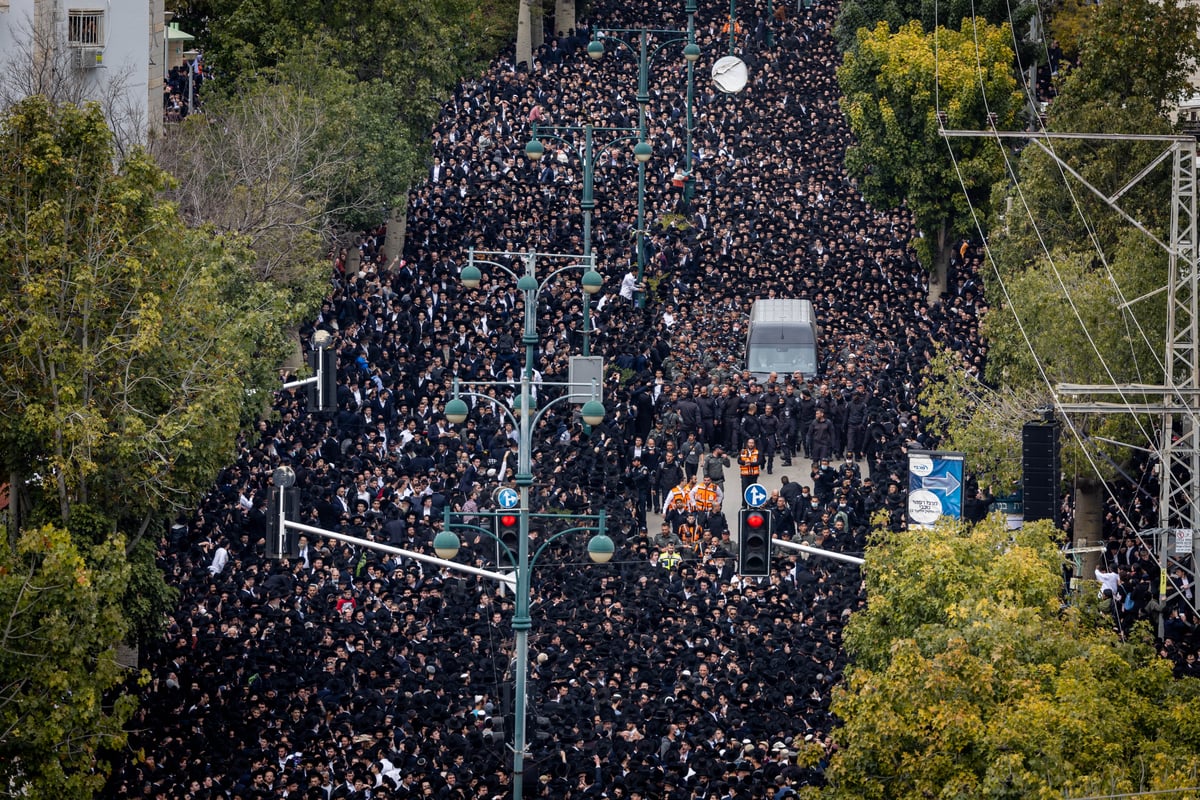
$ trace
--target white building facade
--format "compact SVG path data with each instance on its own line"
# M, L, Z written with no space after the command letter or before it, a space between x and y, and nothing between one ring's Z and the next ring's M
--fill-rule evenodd
M162 132L163 92L169 36L165 28L163 0L0 0L0 104L7 104L33 93L45 94L58 101L75 102L90 100L100 103L120 143L143 143Z

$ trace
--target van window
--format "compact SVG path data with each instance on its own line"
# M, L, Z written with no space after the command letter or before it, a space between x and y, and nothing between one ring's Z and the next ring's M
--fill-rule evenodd
M816 375L817 367L814 347L810 344L775 344L771 345L755 344L750 347L748 355L748 369L754 373L765 373L774 372L782 374L789 374L798 369L805 375Z

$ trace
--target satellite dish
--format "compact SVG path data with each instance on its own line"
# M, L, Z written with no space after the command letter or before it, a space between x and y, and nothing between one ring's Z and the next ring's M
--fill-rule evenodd
M736 56L725 56L715 62L712 69L712 78L715 86L722 92L731 94L740 92L746 85L748 81L748 70L744 61Z

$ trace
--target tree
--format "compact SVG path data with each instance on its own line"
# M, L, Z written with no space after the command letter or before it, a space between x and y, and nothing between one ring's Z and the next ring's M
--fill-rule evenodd
M240 92L261 82L264 75L273 83L300 85L308 76L295 54L318 67L318 83L339 72L346 88L341 97L314 93L350 109L362 125L347 127L346 150L358 156L361 183L350 182L347 197L334 195L335 208L356 209L363 197L380 204L373 215L348 214L347 226L379 221L381 208L403 204L410 182L421 174L427 157L428 133L436 121L442 99L460 78L482 66L510 39L515 29L517 0L336 0L332 2L283 2L279 0L210 0L189 4L188 11L207 19L205 59L221 71L231 92Z
M1159 290L1167 280L1167 257L1162 248L1067 171L1072 170L1107 197L1122 191L1118 203L1152 236L1169 241L1170 159L1126 186L1167 147L1163 142L1056 139L1041 145L1027 145L1009 160L1010 180L997 185L993 207L999 211L989 226L988 268L982 272L990 308L981 325L990 345L985 383L1027 407L997 415L1011 404L973 404L945 387L927 385L922 408L936 419L948 446L965 449L986 465L1015 452L1013 439L1021 418L1033 420L1057 383L1154 384L1162 381L1166 318L1165 297ZM1192 62L1197 49L1195 8L1138 1L1127 5L1061 6L1071 29L1080 31L1071 44L1083 62L1078 69L1066 70L1048 114L1048 128L1055 131L1170 134L1172 127L1164 112L1181 90L1180 65ZM1158 445L1153 422L1120 415L1072 419L1072 427L1084 437L1082 449L1073 435L1064 440L1064 460L1079 465L1078 474L1110 478L1122 452L1104 440ZM1113 395L1108 401L1142 399Z
M918 400L921 417L926 428L938 437L940 447L969 454L968 466L982 486L990 486L995 494L1008 494L1020 486L1022 477L1021 444L1021 428L1023 423L1033 418L1032 409L1050 402L1049 390L1026 387L1016 390L1006 387L993 388L982 381L981 376L967 371L959 356L953 350L945 349L938 352L927 367Z
M960 27L965 20L978 19L994 26L1006 24L1017 31L1021 40L1036 9L1035 3L1006 0L847 0L841 7L835 27L834 34L841 50L845 51L854 47L859 28L870 28L880 21L887 22L891 31L896 31L913 20L920 22L923 32L929 32L938 27Z
M1200 10L1193 4L1176 0L1133 0L1117 4L1098 4L1091 7L1090 17L1081 36L1078 67L1068 71L1055 107L1059 116L1087 102L1101 99L1116 107L1125 100L1140 99L1147 101L1155 116L1165 116L1183 99L1193 93L1191 78L1200 59Z
M383 189L360 181L358 174L370 155L353 150L357 128L364 122L354 83L341 71L318 62L310 53L297 53L280 73L246 81L236 90L207 96L204 114L191 115L173 134L155 143L154 154L158 162L178 180L165 194L178 203L183 218L193 227L208 225L219 233L243 239L254 252L254 277L291 290L299 303L310 307L324 290L324 274L328 267L327 253L335 235L335 220L355 215L380 215L377 205L366 200Z
M1080 67L1063 69L1057 84L1058 94L1048 110L1047 126L1051 131L1132 134L1170 134L1174 129L1168 113L1189 89L1188 78L1200 52L1200 11L1193 5L1136 0L1132 3L1088 5L1077 41ZM1110 260L1119 248L1129 249L1129 223L1037 146L1024 148L997 208L1012 208L1001 225L994 225L997 260L1005 274L1022 270L1054 251L1095 252ZM1074 171L1107 197L1117 193L1164 149L1164 143L1082 140L1054 140L1053 151ZM1160 239L1166 236L1169 224L1170 162L1152 171L1119 197L1120 206Z
M966 21L959 32L939 27L935 33L924 34L918 22L909 22L893 35L882 21L872 30L861 30L838 72L844 110L858 142L847 150L846 166L868 201L883 208L907 203L925 237L916 243L920 257L928 267L945 250L948 232L971 233L976 230L975 218L986 219L993 185L1005 177L1003 153L994 143L976 139L942 140L936 112L945 112L949 128L982 128L988 125L988 113L994 114L996 128L1012 126L1023 104L1012 74L1011 29Z
M78 549L65 529L48 526L24 531L14 547L0 543L0 786L7 797L91 798L105 781L104 753L117 750L125 741L124 725L131 716L136 700L128 695L109 696L126 677L116 661L115 648L127 631L119 603L128 578L123 542L118 536L85 550Z
M831 760L825 796L835 798L1049 798L1191 786L1200 761L1200 682L1172 680L1170 663L1156 657L1148 631L1140 630L1125 643L1117 639L1088 607L1061 608L1062 577L1054 530L1044 522L1010 532L998 514L973 527L951 521L936 528L877 534L863 564L869 605L850 619L845 642L853 663L832 707L845 724L838 737L841 748Z
M0 431L0 459L14 493L11 537L35 517L71 527L75 509L86 507L126 534L131 546L153 526L190 505L230 456L240 423L256 411L254 393L272 386L274 366L282 361L284 326L291 322L286 293L255 279L245 247L234 240L184 225L175 207L158 199L169 180L142 151L116 162L111 136L97 107L56 106L35 96L19 103L0 119Z
M999 267L986 281L997 302L982 319L981 329L989 344L986 376L968 374L954 352L944 352L932 361L919 398L922 417L944 447L968 453L972 468L982 481L1006 492L1021 484L1021 425L1039 417L1038 408L1053 405L1054 391L1059 383L1153 384L1162 380L1162 343L1165 338L1165 306L1156 290L1166 278L1165 256L1143 234L1130 228L1109 262L1102 262L1096 254L1059 250L1023 269ZM1069 472L1106 479L1116 477L1115 466L1125 458L1115 442L1149 442L1153 447L1155 424L1147 419L1123 415L1102 415L1072 420L1073 435L1063 437L1063 463L1075 465ZM1015 250L1003 234L994 238L993 254L999 263ZM1108 401L1143 400L1144 396L1113 396ZM1131 306L1125 301L1145 297Z

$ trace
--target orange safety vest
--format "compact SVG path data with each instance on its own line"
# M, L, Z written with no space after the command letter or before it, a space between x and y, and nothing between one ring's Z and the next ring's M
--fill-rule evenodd
M760 474L759 459L759 451L756 449L751 450L747 449L743 449L739 456L739 462L741 475L756 476Z
M677 534L682 542L686 544L693 545L700 541L701 527L698 525L690 525L683 523L677 528Z
M695 503L697 510L708 512L716 511L718 494L714 486L701 485L695 491Z

